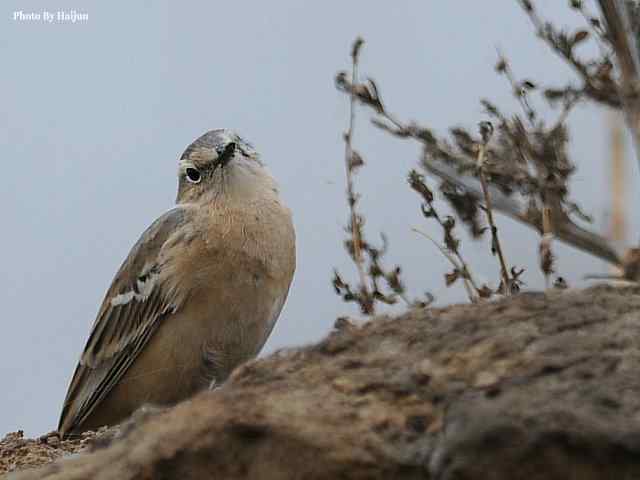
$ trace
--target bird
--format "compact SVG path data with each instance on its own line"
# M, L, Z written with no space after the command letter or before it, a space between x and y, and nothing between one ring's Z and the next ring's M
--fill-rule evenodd
M119 269L106 293L70 383L63 405L57 430L61 439L120 423L143 405L172 405L200 391L220 386L235 367L257 356L270 334L287 298L296 265L295 234L290 210L281 199L278 185L251 144L230 129L216 129L205 133L188 146L179 159L177 196L175 206L155 220L135 244Z

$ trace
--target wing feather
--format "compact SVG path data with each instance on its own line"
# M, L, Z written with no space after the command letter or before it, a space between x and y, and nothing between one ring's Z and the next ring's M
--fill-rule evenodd
M64 434L79 427L114 387L123 376L162 322L181 306L167 286L162 284L160 273L163 267L163 246L178 235L184 235L184 226L189 214L188 207L178 206L158 218L142 235L117 273L106 295L72 379L64 404L59 424L59 431Z

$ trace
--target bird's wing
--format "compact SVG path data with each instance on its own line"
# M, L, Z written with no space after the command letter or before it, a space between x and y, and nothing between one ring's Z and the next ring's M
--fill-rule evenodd
M163 279L162 273L168 261L167 250L181 241L188 241L189 231L184 227L191 210L185 207L178 206L162 215L144 232L117 273L105 297L71 382L63 407L58 429L63 435L81 425L87 417L108 394L122 377L162 322L179 308L185 293L177 291Z

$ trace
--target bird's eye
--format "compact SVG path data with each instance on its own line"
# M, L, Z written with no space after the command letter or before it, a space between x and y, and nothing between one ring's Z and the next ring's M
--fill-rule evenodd
M201 173L195 168L191 167L187 167L185 171L186 176L189 182L196 184L200 182L201 180Z

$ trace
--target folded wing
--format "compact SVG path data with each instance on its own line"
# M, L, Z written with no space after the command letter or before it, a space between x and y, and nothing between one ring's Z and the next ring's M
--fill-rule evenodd
M165 267L167 246L179 244L178 240L186 235L185 225L190 212L187 207L179 206L163 214L145 231L132 250L116 275L105 297L80 360L77 366L64 403L59 425L59 432L63 435L78 428L121 379L162 322L170 320L171 315L180 308L180 296L162 281L162 272Z

